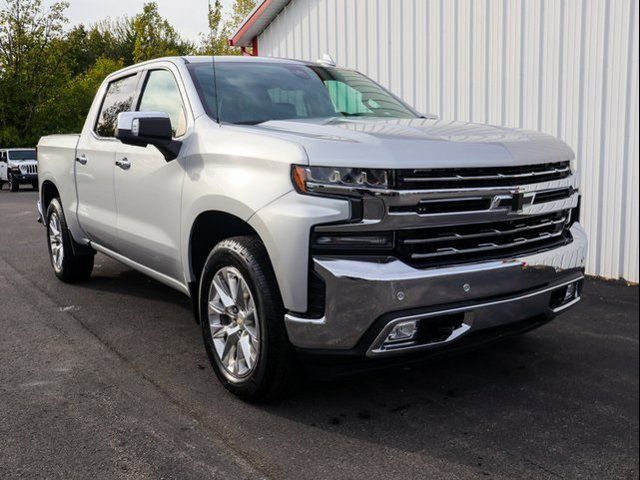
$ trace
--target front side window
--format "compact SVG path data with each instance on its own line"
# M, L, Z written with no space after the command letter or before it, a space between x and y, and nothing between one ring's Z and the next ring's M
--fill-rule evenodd
M239 124L257 124L271 120L324 118L337 117L412 118L418 116L414 111L367 77L354 71L331 67L290 63L250 62L223 62L215 63L215 77L213 64L208 62L191 64L189 68L202 100L210 116L215 118L219 115L221 121Z
M12 161L36 160L36 154L34 149L25 149L23 150L14 150L8 151L8 159Z
M180 137L186 133L186 120L185 111L181 96L173 74L166 70L154 70L150 72L139 104L138 111L149 112L163 112L168 114L170 118L174 137Z
M132 107L138 78L137 74L116 80L110 83L104 98L95 128L95 132L101 137L114 137L115 135L118 114L122 112L130 111Z

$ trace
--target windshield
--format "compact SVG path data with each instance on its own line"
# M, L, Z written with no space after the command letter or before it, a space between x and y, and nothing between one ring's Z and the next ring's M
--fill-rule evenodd
M36 154L34 149L26 149L24 150L14 150L8 151L8 159L13 161L34 160L36 159Z
M239 124L256 124L271 120L341 117L415 118L416 114L408 107L370 79L354 71L336 68L284 63L216 62L215 79L213 73L213 64L208 62L189 66L193 78L202 101L211 117L216 118L218 113L221 121ZM218 90L218 105L216 109L215 84Z

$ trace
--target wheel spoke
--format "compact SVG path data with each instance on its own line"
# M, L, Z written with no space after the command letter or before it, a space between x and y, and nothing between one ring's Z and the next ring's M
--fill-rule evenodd
M221 356L224 363L228 363L228 357L232 352L233 354L233 350L237 345L240 335L239 331L239 327L236 326L232 327L227 327L227 334L223 351Z
M237 305L238 290L238 286L239 282L237 277L230 271L227 271L225 276L228 287L229 296L230 296L232 300L234 305Z
M221 301L226 308L234 305L234 302L227 289L227 287L224 283L222 276L217 274L214 278L213 283L216 291L219 296Z
M240 349L244 358L246 365L248 369L252 369L254 362L252 355L252 347L249 335L244 335L240 337L239 343Z
M208 307L209 305L209 312L210 314L214 313L220 315L225 314L225 307L214 300L209 302Z

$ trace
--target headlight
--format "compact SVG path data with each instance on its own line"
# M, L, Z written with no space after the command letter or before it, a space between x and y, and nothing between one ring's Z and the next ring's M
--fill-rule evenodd
M318 193L322 192L329 193L344 194L355 193L359 190L381 190L389 188L390 174L389 170L379 169L335 167L318 167L300 166L294 165L292 169L292 181L297 190L302 193Z

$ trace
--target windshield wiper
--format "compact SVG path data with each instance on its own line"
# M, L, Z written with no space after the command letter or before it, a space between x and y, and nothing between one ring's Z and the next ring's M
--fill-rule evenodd
M233 122L234 124L241 125L256 125L270 121L269 119L265 119L263 120L253 120L241 121Z
M340 111L341 112L337 112L346 117L358 117L369 116L369 114L363 112L355 113L344 112Z

